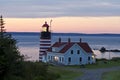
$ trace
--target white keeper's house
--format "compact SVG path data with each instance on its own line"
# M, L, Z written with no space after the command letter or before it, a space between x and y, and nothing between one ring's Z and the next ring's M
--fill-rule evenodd
M47 52L46 59L47 62L55 63L59 64L68 65L79 65L92 64L96 62L95 57L95 56L92 50L86 42L82 42L80 38L80 42L71 42L71 40L69 37L68 42L63 42L62 43L61 38L59 38L59 41L53 44L46 52Z

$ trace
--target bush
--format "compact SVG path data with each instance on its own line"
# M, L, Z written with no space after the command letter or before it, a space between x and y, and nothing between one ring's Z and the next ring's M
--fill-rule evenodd
M109 61L105 58L100 58L102 59L96 59L96 61Z
M119 61L120 59L120 57L114 57L110 60L115 61Z
M47 74L47 66L44 64L43 63L39 63L39 62L23 62L23 77L25 80L34 80L35 78L42 78L43 77L45 79ZM41 77L41 76L43 76Z

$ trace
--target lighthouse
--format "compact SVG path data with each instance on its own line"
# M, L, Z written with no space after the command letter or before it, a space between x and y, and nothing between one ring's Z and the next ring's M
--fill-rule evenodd
M42 30L40 36L40 44L39 57L39 61L44 62L46 62L46 51L49 47L50 49L51 43L51 34L50 27L47 23L46 21L42 26ZM50 24L51 24L51 23L50 22Z

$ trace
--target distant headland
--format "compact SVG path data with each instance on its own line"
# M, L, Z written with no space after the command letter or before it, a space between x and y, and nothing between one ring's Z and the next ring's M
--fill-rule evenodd
M120 34L106 33L93 34L81 33L52 33L52 35L57 35L61 36L59 35L65 36L69 36L67 35L74 36L102 36L102 37L106 36L115 37L120 36ZM23 34L28 35L30 34L31 36L31 34L36 35L40 35L40 33L38 32L9 32L9 33L18 35L21 34L19 35Z
M105 47L102 47L99 51L103 53L106 52L120 52L120 50L116 49L107 50Z

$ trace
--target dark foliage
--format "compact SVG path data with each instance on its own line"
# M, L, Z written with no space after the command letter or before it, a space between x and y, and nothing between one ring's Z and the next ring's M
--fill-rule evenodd
M23 60L23 56L21 56L16 45L16 40L12 38L12 36L4 31L5 30L3 24L4 26L4 22L1 15L0 20L0 80L56 80L58 77L55 73L51 72L48 71L48 66L46 64L38 62L27 62Z
M103 53L106 51L106 48L103 47L99 50Z
M11 37L11 35L6 33L4 27L4 22L2 18L2 15L0 18L0 80L4 79L4 78L9 76L7 75L17 75L18 71L18 69L17 69L20 65L19 66L20 62L24 59L23 58L20 54L16 46L16 40Z
M120 57L114 57L110 60L115 61L120 61Z

